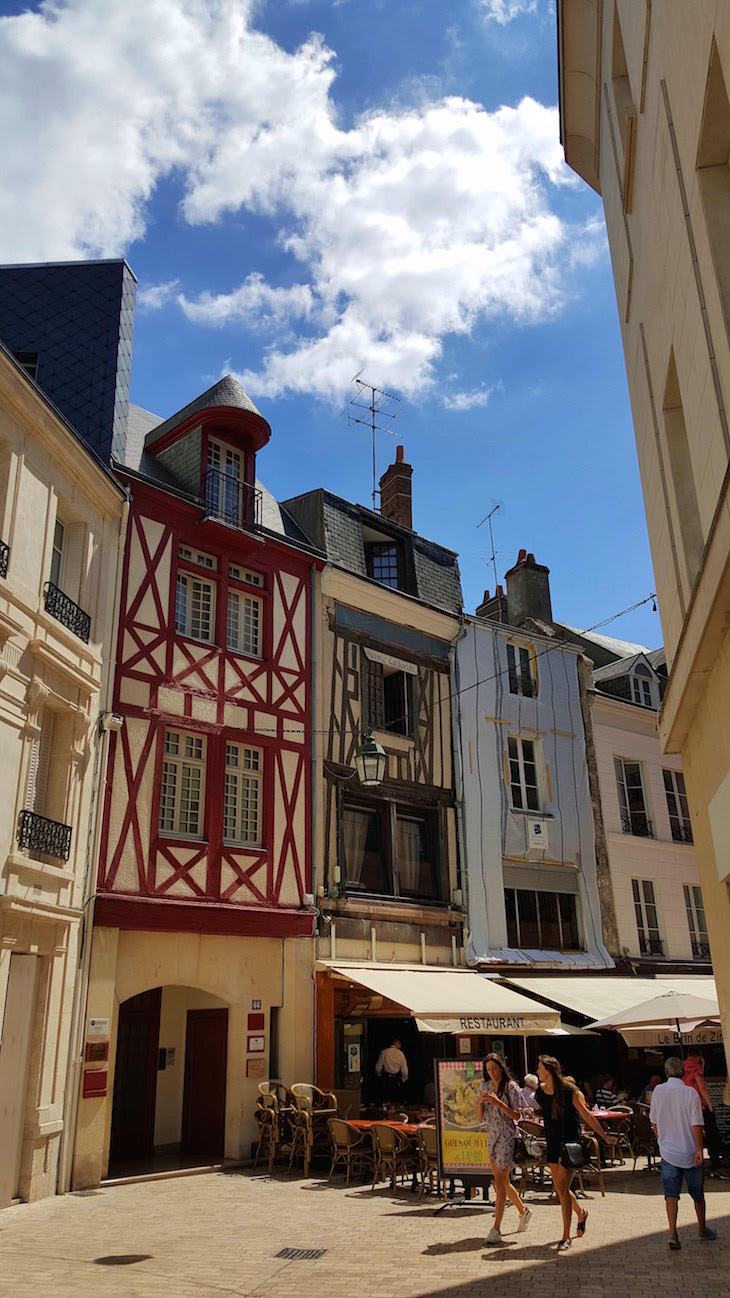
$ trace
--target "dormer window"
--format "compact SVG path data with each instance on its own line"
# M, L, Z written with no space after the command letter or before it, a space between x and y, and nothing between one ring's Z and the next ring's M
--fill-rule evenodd
M398 546L396 542L380 542L366 544L366 554L369 576L374 580L384 585L396 590L401 588L399 564Z
M655 707L652 688L652 674L650 668L642 662L638 662L634 668L631 677L632 698L634 702L640 706L650 708Z

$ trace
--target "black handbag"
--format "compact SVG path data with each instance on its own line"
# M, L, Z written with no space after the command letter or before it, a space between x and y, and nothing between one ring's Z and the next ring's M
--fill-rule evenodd
M568 1141L563 1143L561 1147L561 1164L565 1167L571 1170L578 1171L589 1165L590 1161L590 1155L585 1141L581 1140L577 1141Z

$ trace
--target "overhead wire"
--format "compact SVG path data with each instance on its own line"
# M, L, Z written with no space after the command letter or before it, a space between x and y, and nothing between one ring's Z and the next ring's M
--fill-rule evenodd
M595 624L584 630L574 631L574 635L585 636L611 623L650 602L655 602L657 593L653 592L647 597ZM324 729L308 728L303 725L289 728L271 728L255 727L255 733L273 735L294 734L301 737L315 735L330 735L332 726ZM439 706L451 701L509 672L510 668L506 666L488 676L483 677L439 699ZM534 654L535 661L548 653L562 649L571 642L564 639L556 639ZM363 727L351 727L337 726L337 734L361 734ZM389 724L393 726L408 720L407 714L400 717L392 718ZM509 628L506 624L492 623L496 627L502 627L506 630L520 631L518 628Z

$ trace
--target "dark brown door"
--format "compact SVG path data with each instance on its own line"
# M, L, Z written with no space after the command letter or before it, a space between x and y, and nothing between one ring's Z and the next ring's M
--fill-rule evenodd
M112 1117L110 1161L116 1163L152 1156L154 1151L154 1126L161 997L161 989L157 988L129 999L120 1005Z
M182 1131L182 1153L193 1156L221 1157L224 1151L228 1009L188 1010L187 1024Z

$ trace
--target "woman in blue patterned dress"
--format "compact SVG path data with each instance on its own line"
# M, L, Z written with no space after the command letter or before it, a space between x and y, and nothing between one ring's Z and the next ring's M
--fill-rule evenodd
M511 1076L503 1059L495 1053L489 1053L484 1062L484 1082L476 1102L476 1114L478 1122L483 1122L486 1128L491 1168L494 1180L496 1201L494 1223L486 1241L487 1245L499 1245L501 1241L501 1225L507 1196L518 1209L520 1214L518 1232L526 1231L532 1212L523 1202L510 1180L510 1172L514 1162L514 1149L516 1137L515 1121L521 1117L521 1105L520 1088Z

